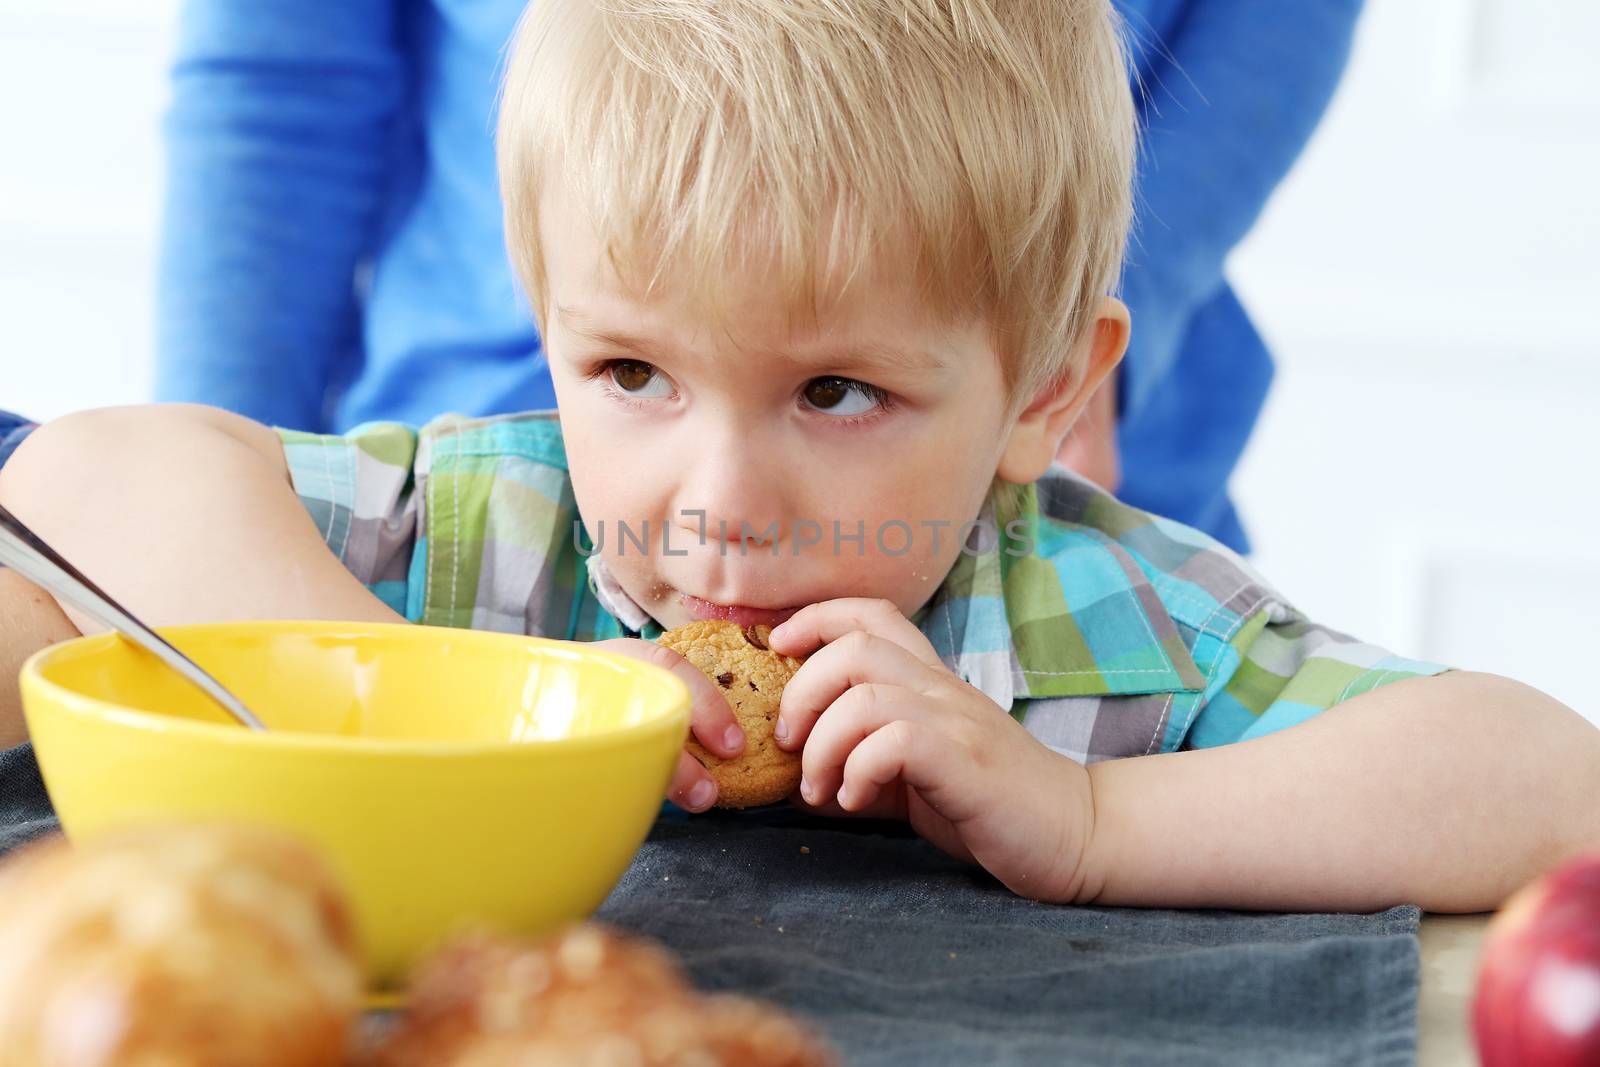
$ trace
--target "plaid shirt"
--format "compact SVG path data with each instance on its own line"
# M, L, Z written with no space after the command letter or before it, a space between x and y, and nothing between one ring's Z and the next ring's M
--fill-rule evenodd
M1383 684L1450 668L1405 658L1310 622L1230 550L1191 528L1132 508L1058 466L1032 487L990 494L978 529L931 600L912 618L949 668L1012 714L1044 745L1081 762L1225 744L1271 733ZM556 413L541 412L479 419L444 416L418 431L395 423L372 423L339 437L280 430L293 485L331 550L379 598L414 622L586 641L661 633L608 575L598 555L580 553L573 525L579 520ZM1023 555L997 538L984 547L983 530L1026 530L1034 549Z

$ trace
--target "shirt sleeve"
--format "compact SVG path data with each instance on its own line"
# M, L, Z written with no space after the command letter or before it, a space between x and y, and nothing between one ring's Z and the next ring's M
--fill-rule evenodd
M1314 0L1274 5L1252 0L1188 0L1175 26L1161 40L1133 13L1127 19L1126 34L1139 76L1136 91L1141 131L1134 225L1120 288L1136 325L1119 377L1121 410L1139 411L1176 361L1188 318L1222 286L1225 257L1249 230L1319 122L1344 69L1361 0Z
M396 423L374 423L357 427L346 435L320 435L278 428L293 488L327 544L344 566L388 607L416 623L422 616L422 583L413 578L424 554L420 539L423 499L415 476L419 431Z
M1410 678L1436 675L1455 668L1443 664L1405 657L1312 622L1282 602L1270 602L1246 618L1226 640L1208 671L1208 680L1179 747L1186 749L1210 747L1255 738L1304 722L1321 711L1385 685Z
M355 284L357 265L372 249L391 178L395 128L407 77L395 0L274 0L270 3L241 3L236 0L186 0L179 22L172 81L173 101L165 121L166 185L157 291L156 393L159 399L217 404L265 423L325 430L325 410L335 369L356 349L358 318Z

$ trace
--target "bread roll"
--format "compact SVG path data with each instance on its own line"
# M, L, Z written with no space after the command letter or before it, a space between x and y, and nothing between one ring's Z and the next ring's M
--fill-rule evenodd
M99 838L76 849L58 837L28 846L0 865L0 1067L333 1067L343 1062L362 987L351 922L340 890L320 857L303 844L271 832L239 827L190 825L133 830Z

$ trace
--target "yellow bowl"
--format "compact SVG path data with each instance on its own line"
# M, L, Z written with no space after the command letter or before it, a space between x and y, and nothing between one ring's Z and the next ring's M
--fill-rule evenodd
M649 664L576 644L510 635L422 626L315 622L254 622L171 627L162 634L236 693L271 729L263 734L237 725L209 700L153 657L113 634L81 638L46 649L27 660L20 677L25 713L47 788L69 838L80 839L129 823L178 819L240 819L285 828L322 845L351 893L369 973L378 988L395 986L412 964L460 925L482 922L510 932L535 933L591 914L615 885L650 828L686 737L691 696L680 680Z

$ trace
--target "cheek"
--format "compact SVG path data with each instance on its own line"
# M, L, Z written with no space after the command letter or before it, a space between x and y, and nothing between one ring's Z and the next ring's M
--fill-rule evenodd
M653 480L647 468L652 455L634 445L605 398L579 381L557 385L558 410L567 462L579 510L587 524L604 518L610 521L620 516L641 518L636 497L638 487Z
M933 531L929 524L944 520L953 528L977 515L992 481L994 468L987 456L965 458L946 447L935 446L914 450L921 457L912 459L897 459L856 474L850 496L856 511L846 513L866 517L869 530L884 524L902 522L909 525L915 536L911 556L931 540ZM885 530L885 539L892 548L904 542L904 529Z
M825 542L821 549L833 556L825 561L828 580L825 586L835 596L863 597L888 600L909 617L922 607L937 591L959 554L957 522L938 531L938 545L934 545L934 530L913 524L910 535L901 527L885 529L883 546L877 544L869 523L865 553L859 556L853 543L845 543L834 555L831 545Z
M632 468L628 449L618 447L614 437L602 433L587 437L582 430L571 432L565 428L566 416L563 412L564 434L572 487L579 512L593 537L596 523L602 520L611 528L620 518L634 523L645 516L640 510L643 502L634 497L640 480L626 475Z
M961 554L962 526L978 516L991 481L987 475L977 473L961 482L951 479L947 462L943 473L914 474L900 466L897 477L859 486L849 502L835 498L831 515L840 516L843 534L854 534L858 516L864 527L864 549L859 550L853 540L835 545L831 525L825 528L822 541L812 550L821 554L830 578L828 586L846 595L889 599L910 616L932 596Z

